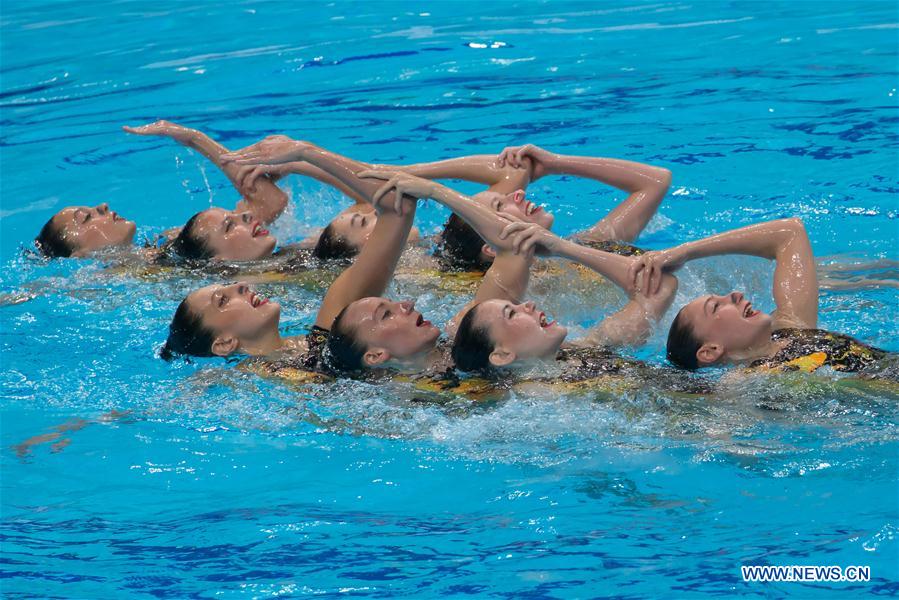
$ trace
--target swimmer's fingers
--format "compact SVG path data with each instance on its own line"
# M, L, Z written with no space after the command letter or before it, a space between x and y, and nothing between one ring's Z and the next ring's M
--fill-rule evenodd
M514 167L518 168L522 168L524 158L528 156L534 147L532 144L527 144L517 149L515 156L516 159Z
M396 175L393 171L380 171L371 169L357 172L356 175L357 177L365 179L377 179L386 181L390 179Z
M371 202L374 207L378 209L382 209L381 202L384 196L396 187L397 183L396 178L391 178L387 183L377 190L374 193L371 198Z
M524 224L525 228L521 229L512 239L511 244L513 251L517 254L525 253L532 249L542 238L543 228L534 224Z
M525 238L518 251L519 254L523 254L527 256L532 255L537 245L542 240L542 234L537 230L531 229L526 232L530 234Z
M396 186L396 196L394 208L395 212L399 215L404 215L403 211L404 201L403 203L404 186L398 182Z
M240 165L253 165L262 163L262 153L256 150L249 150L247 151L222 154L220 158L223 163L234 163Z
M663 271L661 268L657 268L654 275L655 279L654 278L653 293L654 295L658 293L661 287Z
M500 233L499 236L500 239L505 239L509 236L526 228L528 225L527 223L519 221L515 221L510 223L506 225Z
M515 147L506 147L499 155L497 162L497 166L501 168L505 167L508 162L511 165L510 161L514 158Z
M516 254L520 254L522 250L523 244L529 239L530 235L530 230L521 231L513 236L510 241L511 250Z
M638 274L641 267L641 263L637 260L631 262L628 268L627 279L630 282L631 286L636 287L636 283Z
M255 180L264 172L262 166L258 165L240 165L236 174L236 178L239 188L255 189Z
M651 295L651 290L650 288L653 266L651 257L645 257L645 265L642 274L642 278L640 290L645 296Z

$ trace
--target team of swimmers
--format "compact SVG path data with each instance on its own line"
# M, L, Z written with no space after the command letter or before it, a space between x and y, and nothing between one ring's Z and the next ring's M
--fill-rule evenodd
M355 376L374 373L459 379L459 373L508 378L529 369L531 379L583 380L634 365L611 349L642 345L672 304L677 290L676 270L694 259L731 254L755 255L775 261L772 314L761 312L740 292L702 296L679 309L668 334L667 359L686 371L714 365L739 364L768 369L811 370L826 365L836 370L862 371L887 355L850 337L817 329L819 288L810 240L800 219L785 219L756 224L662 250L646 251L631 245L655 213L670 186L671 174L666 169L618 159L559 155L532 145L507 148L498 155L477 155L431 163L401 166L364 163L279 134L232 153L197 130L163 121L125 130L132 134L165 136L200 152L226 174L243 198L234 209L208 208L139 249L133 245L136 226L105 205L66 207L51 217L35 241L47 257L80 257L103 253L111 260L122 251L149 261L182 261L192 264L254 262L289 256L289 268L308 269L336 260L349 264L325 292L312 329L307 336L283 337L279 328L281 307L244 282L203 287L189 294L177 308L161 356L246 356L263 371ZM568 330L526 299L531 269L538 257L557 256L600 274L626 292L627 303L576 340L568 340ZM473 298L440 329L417 310L413 300L394 300L383 296L407 247L427 243L437 248L421 272L482 272ZM553 214L526 198L527 184L550 174L590 178L626 191L629 196L594 225L565 239L552 233ZM267 228L286 209L288 197L275 183L288 173L312 177L337 189L354 201L317 234L299 244L280 247ZM425 241L413 226L418 200L433 199L453 212L440 235ZM462 179L486 185L488 189L469 197L435 181ZM534 364L555 366L534 375Z

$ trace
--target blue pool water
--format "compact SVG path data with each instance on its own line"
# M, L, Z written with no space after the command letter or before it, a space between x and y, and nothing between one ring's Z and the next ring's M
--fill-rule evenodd
M672 191L639 243L654 248L768 218L803 216L823 265L836 265L841 281L872 277L897 281L897 78L897 8L894 2L683 3L650 1L627 3L366 3L8 2L0 6L0 231L2 478L2 594L8 598L236 597L675 597L819 597L899 594L898 397L893 389L822 377L759 381L704 399L669 396L656 391L569 396L520 396L486 406L423 404L360 382L302 392L240 373L221 361L169 365L154 357L179 299L211 278L145 278L109 273L92 261L37 262L21 252L51 213L68 204L106 201L150 234L180 223L211 202L228 207L237 199L227 180L199 157L165 140L129 138L118 127L167 117L200 129L236 148L280 131L371 162L419 161L501 150L505 145L533 142L559 152L623 157L663 165L674 172ZM831 288L822 292L821 325L897 351L896 287ZM544 179L530 193L555 208L562 233L593 223L620 196L593 183ZM764 294L771 284L768 264L751 259L730 259L685 270L679 300L712 290ZM738 567L749 564L870 565L870 583L744 584ZM276 229L281 238L295 239L339 210L340 197L315 183L287 181L295 206ZM262 287L284 303L284 329L298 333L311 324L319 292L286 284ZM596 318L577 298L537 288L536 296L575 326ZM13 446L74 418L88 423L19 457ZM425 313L443 317L464 298L439 298L431 291L418 302ZM421 213L422 229L435 229L446 214L431 206ZM641 357L660 361L662 342L658 336ZM132 412L112 422L95 422L109 410Z

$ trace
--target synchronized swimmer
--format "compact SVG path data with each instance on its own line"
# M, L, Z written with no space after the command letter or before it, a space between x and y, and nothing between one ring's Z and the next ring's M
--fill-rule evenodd
M699 297L680 308L669 331L666 355L671 367L689 371L712 365L743 365L754 369L812 371L824 365L839 371L863 372L890 354L846 336L817 329L819 288L810 240L800 219L764 222L661 250L647 251L632 245L656 211L672 182L667 169L618 159L558 155L532 145L507 148L500 153L403 166L364 163L282 135L271 136L233 153L199 131L164 121L125 130L131 134L163 136L200 152L226 174L242 197L233 211L212 207L196 214L181 228L161 234L162 244L150 244L139 252L150 263L164 256L205 263L259 261L281 255L307 256L301 268L314 268L312 261L352 261L325 291L310 334L283 338L279 328L281 307L244 282L208 286L192 292L178 305L161 356L244 356L256 372L292 377L404 377L416 380L463 380L474 377L494 381L584 381L624 370L666 369L620 356L616 349L643 345L672 304L678 287L675 271L692 259L745 253L775 261L773 296L777 309L770 315L760 311L740 292ZM560 257L591 270L616 285L628 297L624 307L602 319L579 339L568 340L568 330L526 299L531 270L538 257ZM440 271L482 273L472 299L440 329L416 310L414 299L398 301L383 297L408 246L426 243L436 248L432 259ZM66 207L49 219L35 242L47 257L87 257L99 251L116 253L132 246L136 226L102 204L95 207ZM529 183L548 175L570 175L592 179L628 192L628 197L594 225L565 239L551 232L553 214L526 198ZM266 228L284 212L289 198L275 183L289 173L311 177L340 191L354 202L318 233L298 244L280 247ZM436 239L422 239L413 223L421 199L432 199L449 209L452 215ZM488 189L468 197L436 181L461 179L486 185ZM552 366L535 376L534 365Z

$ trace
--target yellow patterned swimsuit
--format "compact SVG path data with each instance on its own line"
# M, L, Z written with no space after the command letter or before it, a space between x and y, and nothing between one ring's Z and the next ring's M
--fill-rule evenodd
M849 336L818 329L785 328L775 331L772 335L773 342L786 340L787 344L773 356L755 361L750 365L750 369L774 371L793 371L812 372L823 366L828 366L837 371L852 372L862 371L892 354L894 354L865 344Z

